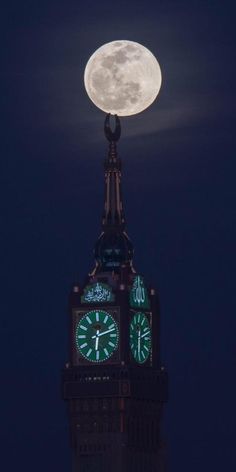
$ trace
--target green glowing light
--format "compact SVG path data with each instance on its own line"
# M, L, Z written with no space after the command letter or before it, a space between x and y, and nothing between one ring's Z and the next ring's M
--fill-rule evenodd
M118 347L119 335L118 325L114 319L108 312L100 310L93 310L84 315L79 322L76 328L76 346L82 356L91 362L102 362L110 358Z
M135 361L141 364L145 362L148 358L150 354L151 348L151 328L147 316L143 313L139 312L134 315L132 320L130 324L130 348Z
M143 278L139 275L135 277L130 293L130 306L134 308L141 308L148 309L150 308L150 304L147 293L147 290L144 284L143 279Z
M97 303L110 302L114 301L114 296L110 287L106 284L97 282L97 283L89 285L84 289L84 293L82 297L81 298L81 302L84 303Z

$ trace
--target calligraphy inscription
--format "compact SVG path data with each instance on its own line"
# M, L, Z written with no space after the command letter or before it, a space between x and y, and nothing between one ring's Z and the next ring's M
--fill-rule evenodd
M130 305L134 307L138 307L149 308L149 300L147 295L147 291L144 285L144 283L142 277L138 275L138 276L135 277L132 288L130 294Z
M97 282L96 284L92 285L89 286L85 288L84 294L81 298L81 302L84 303L95 303L110 302L114 300L114 297L112 293L111 289L108 285Z

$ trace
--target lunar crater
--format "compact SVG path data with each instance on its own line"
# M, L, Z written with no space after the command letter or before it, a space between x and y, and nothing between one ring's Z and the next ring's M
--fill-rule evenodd
M126 116L136 114L148 107L155 99L159 91L161 84L161 72L158 62L150 51L140 44L129 41L122 41L120 40L106 44L100 48L92 55L87 64L85 71L85 87L90 98L94 104L104 111L122 116Z

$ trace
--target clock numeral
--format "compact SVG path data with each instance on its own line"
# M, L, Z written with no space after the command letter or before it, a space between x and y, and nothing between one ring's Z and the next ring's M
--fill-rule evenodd
M98 350L96 353L96 360L100 360L99 359L100 354Z
M115 344L110 341L109 342L108 344L112 347L115 347Z
M105 348L104 347L104 352L107 357L109 354L107 349Z
M86 338L86 335L78 335L78 337L79 339Z
M96 321L99 322L99 312L96 312Z
M87 327L86 327L82 325L80 325L80 328L83 330L87 331Z
M113 328L115 326L113 322L112 324L108 326L109 329Z
M92 351L91 347L86 354L87 357L89 357Z
M81 348L81 349L87 346L88 344L89 343L85 343L80 346Z
M146 345L144 345L144 349L147 351L149 351L149 350Z
M92 322L90 318L89 317L88 315L86 318L86 319L91 326Z
M108 319L108 315L106 315L104 319L104 323L106 324Z
M111 332L110 337L117 337L117 334L113 333L112 334Z

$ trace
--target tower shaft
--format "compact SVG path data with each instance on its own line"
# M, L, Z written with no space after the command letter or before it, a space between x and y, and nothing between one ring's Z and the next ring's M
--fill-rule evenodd
M115 116L115 131L110 130L109 114L105 121L105 134L109 142L108 154L104 164L105 176L105 199L102 221L102 232L95 245L95 269L89 274L82 285L75 284L70 295L69 308L70 341L69 346L69 360L66 364L62 374L63 397L67 404L73 460L72 472L166 472L165 448L161 439L160 429L163 407L168 395L168 382L167 373L160 360L160 317L158 297L154 288L146 285L143 276L135 271L132 264L133 247L125 230L125 219L121 191L121 161L117 154L116 143L120 136L120 119Z
M109 151L108 156L104 163L105 177L105 197L104 212L103 216L102 223L103 230L113 227L119 228L123 230L125 226L125 219L124 215L122 198L121 185L121 161L117 154L116 143L112 141L109 146Z

